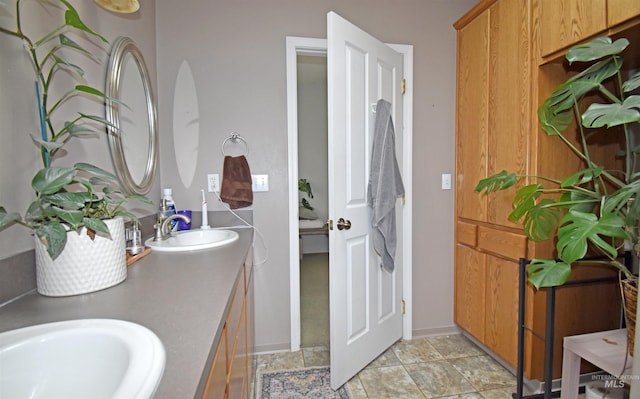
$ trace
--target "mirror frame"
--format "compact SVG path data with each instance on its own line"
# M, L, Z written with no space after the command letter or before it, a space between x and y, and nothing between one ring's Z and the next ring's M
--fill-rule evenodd
M107 125L110 151L116 174L125 191L131 194L144 195L149 192L153 184L158 162L158 147L157 112L148 71L142 54L132 39L127 37L118 37L113 43L107 69L105 94L107 98L105 102L106 118L111 125ZM149 145L144 175L140 184L134 180L125 156L123 144L119 133L120 127L120 117L119 108L124 102L120 97L120 87L123 64L127 55L131 55L138 69L144 88L147 109Z

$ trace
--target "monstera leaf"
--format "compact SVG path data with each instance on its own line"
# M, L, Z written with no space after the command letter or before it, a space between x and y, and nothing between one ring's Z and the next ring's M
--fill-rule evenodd
M625 99L621 104L617 103L609 104L601 104L595 103L590 105L586 111L582 115L582 123L584 127L597 128L605 126L608 128L630 123L640 122L640 96L634 95Z
M619 54L629 45L629 41L624 38L619 39L614 42L608 37L600 37L594 39L587 43L574 46L568 51L565 58L571 63L576 62L585 62L597 60L606 57Z
M513 173L509 173L505 170L504 170L494 175L481 180L475 188L475 192L480 192L485 191L485 193L489 193L509 188L516 184L517 180L517 176Z
M570 264L586 256L589 242L593 244L603 251L606 255L614 259L618 256L618 249L600 236L626 239L627 235L623 218L616 214L610 213L604 214L599 217L592 213L587 213L574 210L570 210L561 222L561 226L558 231L558 242L556 247L558 252L558 257L568 264Z
M571 272L571 265L564 262L548 259L532 259L527 269L528 277L529 281L538 289L545 287L559 286L564 284L569 279Z
M561 213L558 209L554 200L548 198L539 202L536 206L532 208L526 213L523 225L525 234L531 239L535 241L543 241L549 239L555 231L560 219Z

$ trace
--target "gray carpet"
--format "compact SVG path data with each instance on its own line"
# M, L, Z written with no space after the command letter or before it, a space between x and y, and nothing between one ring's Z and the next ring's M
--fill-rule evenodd
M300 264L301 288L301 298L300 302L301 310L301 347L329 346L329 260L328 253L320 253L318 254L305 254Z

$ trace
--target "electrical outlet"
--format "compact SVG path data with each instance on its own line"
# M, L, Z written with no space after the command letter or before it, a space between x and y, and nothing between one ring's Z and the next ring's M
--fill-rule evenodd
M252 191L255 192L265 192L269 191L269 185L268 174L263 174L265 175L252 175Z
M208 192L220 192L219 174L208 174L207 177L208 188Z

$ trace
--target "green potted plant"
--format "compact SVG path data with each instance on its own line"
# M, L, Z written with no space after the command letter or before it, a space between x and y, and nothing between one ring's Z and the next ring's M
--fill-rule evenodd
M310 183L304 178L300 178L298 182L299 190L300 192L305 193L307 194L308 198L312 199L314 197L312 191ZM302 197L301 200L301 206L307 209L312 211L314 209L310 204L306 198Z
M637 279L619 257L623 246L638 251L638 223L640 215L640 201L636 199L640 191L640 172L638 166L640 123L640 96L634 93L640 86L640 71L625 80L622 73L623 53L630 43L624 38L613 41L606 37L599 37L585 44L575 46L566 53L568 64L580 63L581 71L556 88L537 111L541 127L547 135L553 136L569 147L584 165L584 169L561 179L542 176L521 176L503 171L480 181L475 191L489 193L509 188L523 179L533 178L533 182L518 189L513 201L513 210L509 216L510 221L522 223L526 236L535 241L556 240L557 259L532 259L527 271L529 281L537 288L563 285L569 278L573 266L579 266L588 253L602 256L603 260L589 260L590 264L599 263L616 268L620 272L624 285L637 292ZM592 160L589 142L594 134L616 135L620 145L618 156L622 159L623 170L610 170ZM599 98L585 109L583 104L589 94ZM572 142L571 137L576 131L573 127L577 127L578 140Z
M67 243L81 233L91 240L111 241L120 271L116 275L116 283L126 279L126 262L124 246L124 218L136 220L135 216L122 207L127 200L134 198L150 203L146 197L125 195L121 192L115 175L88 163L77 163L71 167L57 167L52 164L60 150L73 138L104 132L109 123L103 116L78 113L73 119L64 121L57 117L63 104L73 97L86 97L90 100L105 101L105 95L94 87L82 84L75 84L55 100L50 97L55 77L63 73L81 79L84 73L81 67L68 61L65 52L75 52L93 60L93 55L68 34L73 33L80 37L86 35L107 43L107 39L92 30L83 22L75 8L67 0L58 0L57 4L64 9L64 22L36 41L24 31L21 0L16 0L15 26L10 28L0 26L0 32L14 37L23 42L35 72L35 87L34 92L37 103L40 131L31 137L40 152L43 166L30 181L36 197L23 215L0 208L0 231L14 225L20 225L33 230L36 238L36 256L39 292L49 295L64 295L81 292L60 293L41 287L41 278L46 278L47 272L40 270L39 262L57 262L68 247ZM93 281L93 288L101 289L111 282L94 282L98 277L90 276L85 278ZM54 3L42 1L43 6L55 6ZM114 238L114 229L118 230L118 236ZM89 269L86 274L97 273ZM61 269L60 264L53 267Z

